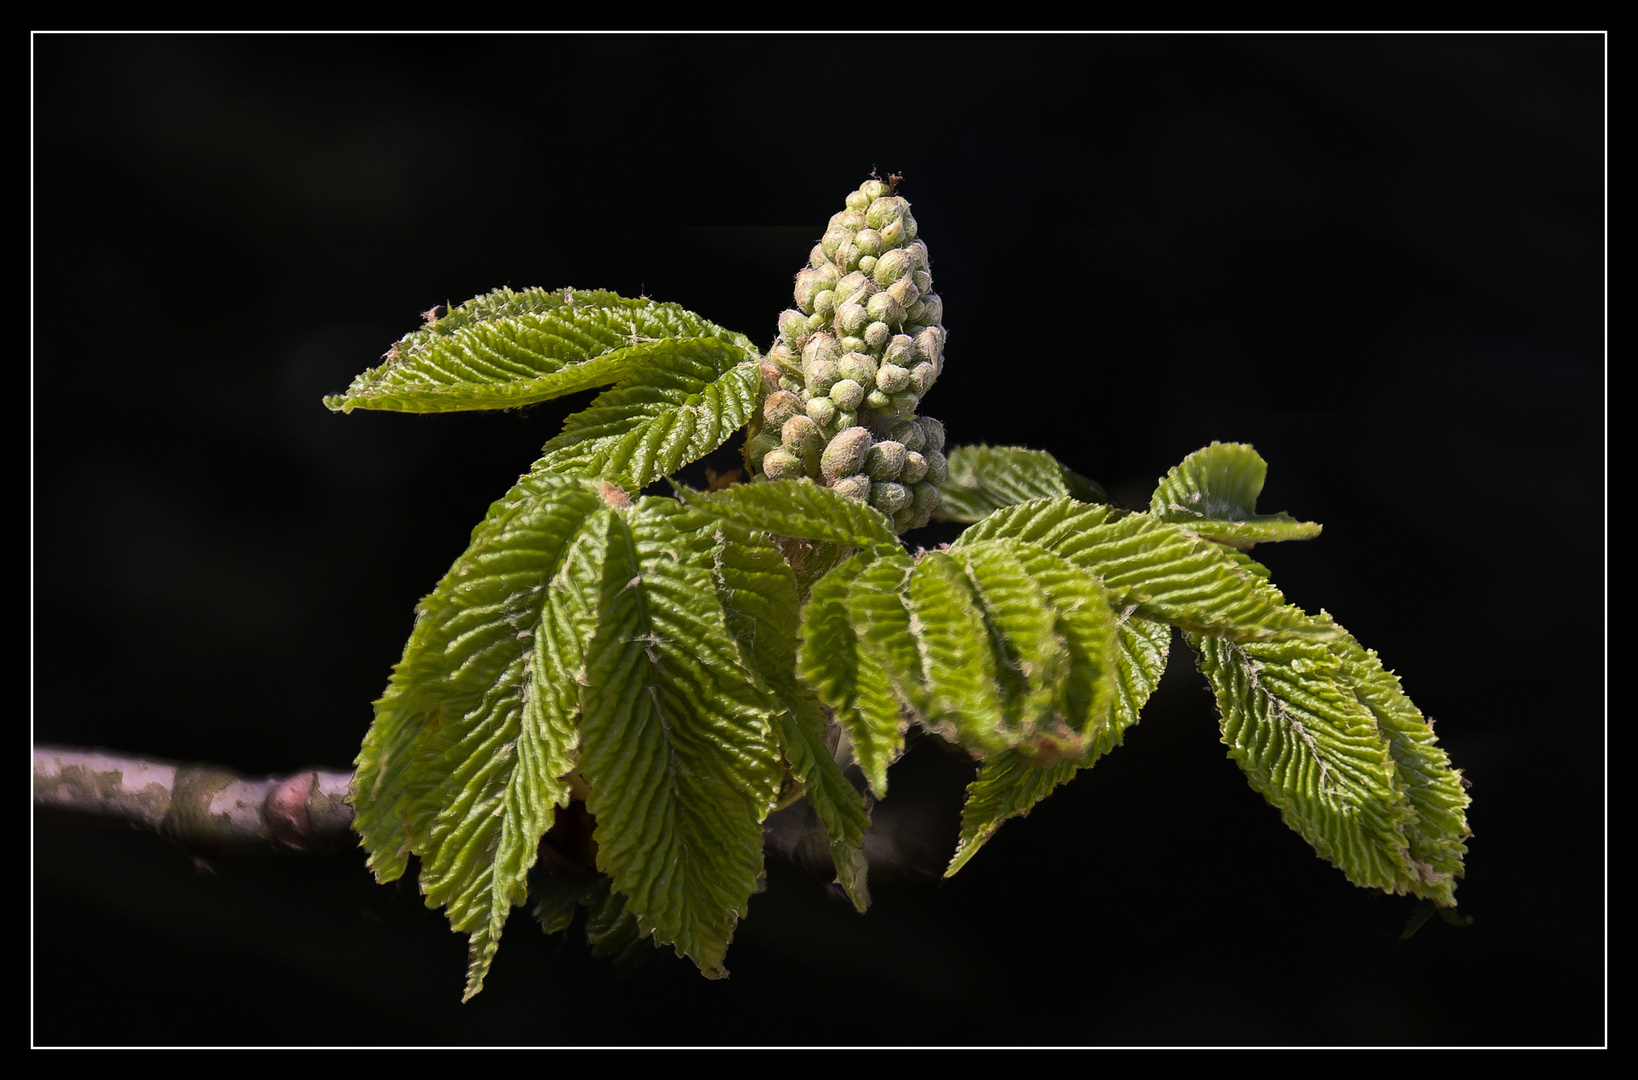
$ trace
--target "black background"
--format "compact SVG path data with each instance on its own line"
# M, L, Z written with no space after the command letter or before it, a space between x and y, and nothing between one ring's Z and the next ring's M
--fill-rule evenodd
M594 287L678 302L768 345L797 269L846 194L874 169L903 174L947 310L949 366L926 404L953 440L1044 447L1133 504L1182 456L1214 439L1252 442L1271 464L1262 507L1325 523L1319 541L1258 549L1293 602L1331 612L1398 673L1474 786L1463 930L1434 921L1396 947L1415 901L1357 890L1286 828L1228 760L1186 646L1127 744L995 839L955 881L880 876L873 911L858 917L813 877L774 859L716 983L666 955L627 978L515 914L484 994L460 1006L466 946L407 884L376 886L357 855L195 863L151 836L41 814L34 819L33 1034L38 1043L1591 1044L1604 1039L1604 664L1603 41L1602 36L898 36L41 36L34 38L33 738L274 771L351 762L422 595L463 549L468 531L584 396L512 414L332 416L320 407L432 306L501 286ZM924 743L899 765L888 804L913 824L932 865L947 852L969 766Z

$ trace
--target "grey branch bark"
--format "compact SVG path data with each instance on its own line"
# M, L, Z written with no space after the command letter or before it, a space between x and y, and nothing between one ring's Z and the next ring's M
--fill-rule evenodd
M34 748L34 801L40 807L122 821L155 832L190 851L202 854L242 854L279 851L327 853L357 846L350 829L354 812L347 799L352 773L336 770L307 770L282 777L249 778L215 765L173 762L78 748L38 746Z

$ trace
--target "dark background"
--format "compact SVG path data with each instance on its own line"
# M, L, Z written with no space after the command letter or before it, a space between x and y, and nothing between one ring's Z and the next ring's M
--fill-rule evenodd
M597 287L678 302L768 345L805 253L871 168L903 174L946 306L950 363L925 408L962 441L1043 447L1134 503L1182 456L1214 439L1252 441L1271 464L1262 506L1326 524L1319 541L1258 549L1293 602L1330 611L1397 671L1474 787L1463 930L1434 921L1396 947L1416 901L1357 890L1282 824L1223 752L1213 706L1180 641L1167 680L1124 746L995 839L955 881L878 876L873 911L857 917L814 877L774 859L716 983L666 954L627 979L516 913L484 994L460 1006L465 944L408 884L375 886L358 855L195 863L149 835L38 814L33 823L33 1032L38 1043L1559 1044L1603 1041L1605 880L1603 37L1577 36L849 36L220 37L34 37L33 738L274 772L351 762L421 597L463 549L469 529L586 395L513 414L332 416L318 398L341 389L432 306L504 285ZM899 765L890 802L937 863L947 853L969 767L926 742Z

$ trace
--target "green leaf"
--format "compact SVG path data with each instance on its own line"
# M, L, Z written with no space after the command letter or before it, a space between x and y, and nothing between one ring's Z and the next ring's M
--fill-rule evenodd
M883 798L887 790L887 767L902 749L906 719L886 670L870 650L863 648L850 614L852 595L852 587L875 561L870 553L855 554L816 582L803 609L797 674L833 710L875 795ZM908 557L888 560L888 573L896 576L901 583L886 590L890 595L902 588L902 580L908 572Z
M1192 454L1162 478L1151 498L1151 513L1158 519L1181 525L1198 534L1245 550L1257 543L1309 539L1320 535L1321 525L1311 522L1298 522L1287 514L1257 515L1256 502L1266 480L1267 464L1250 445L1215 443Z
M1449 881L1427 883L1414 865L1407 840L1419 817L1402 791L1393 754L1372 710L1360 701L1346 663L1334 650L1336 642L1298 641L1236 642L1189 635L1200 666L1214 690L1222 716L1223 740L1255 789L1279 810L1284 821L1357 885L1425 896L1449 889Z
M919 693L911 698L924 726L976 753L989 755L1015 744L1015 736L1006 729L1001 690L997 683L997 660L979 602L962 563L949 553L928 552L918 561L909 584L911 615L907 637L911 645L919 647L921 664ZM876 628L861 628L861 638Z
M396 342L381 365L360 375L345 393L325 398L327 408L345 413L357 408L423 412L519 407L612 382L658 356L666 343L682 339L714 339L738 361L755 360L758 354L748 340L677 306L596 291L526 289L520 292L502 288L467 302Z
M717 448L748 421L754 409L760 377L758 364L741 351L712 338L662 341L647 347L643 364L630 371L618 385L598 396L587 409L568 418L561 433L546 444L537 468L557 472L606 477L635 492Z
M586 808L597 818L598 866L626 898L643 934L673 945L710 977L721 977L727 945L762 871L762 820L771 809L783 774L764 696L742 664L714 589L711 539L676 528L674 501L642 498L630 511L612 515L600 594L601 619L586 653L580 770L592 787Z
M959 843L945 876L952 876L966 864L1009 817L1026 816L1038 802L1122 741L1125 730L1137 722L1142 708L1164 673L1171 633L1170 628L1147 620L1128 618L1120 622L1115 634L1116 667L1114 678L1115 695L1107 722L1098 729L1082 758L1043 763L1011 749L984 760L963 808Z
M1327 645L1329 651L1342 662L1344 675L1358 701L1372 713L1394 761L1396 786L1417 815L1407 831L1411 863L1422 883L1418 893L1444 907L1454 907L1454 880L1462 876L1467 837L1471 835L1464 813L1470 801L1458 770L1452 768L1446 752L1437 744L1432 725L1404 693L1396 676L1385 670L1376 653L1364 649L1353 636L1345 633Z
M701 492L678 487L679 496L690 505L756 530L868 550L903 551L890 519L874 508L814 483L810 478L734 485L717 492Z
M982 445L958 447L948 455L948 478L940 487L940 500L935 517L962 522L976 522L1001 508L1041 498L1071 497L1082 501L1105 503L1109 500L1101 487L1065 467L1048 453L1015 447L992 447Z
M575 736L568 717L553 703L549 681L533 670L541 612L555 594L554 581L586 575L593 555L579 542L606 512L596 491L582 481L547 478L509 493L474 532L472 544L418 609L417 624L377 710L357 762L353 791L355 823L379 881L400 877L410 852L422 859L421 883L429 906L446 906L454 929L472 934L472 961L467 996L478 992L511 905L524 901L526 876L555 809L569 799L564 781Z
M781 753L828 836L839 883L861 913L869 906L865 860L860 850L869 819L863 799L843 775L826 742L829 723L817 698L797 677L795 645L801 617L794 574L778 548L765 533L751 531L740 524L691 509L687 512L702 520L695 527L711 536L715 584L729 631L739 646L742 662L762 680L775 705L775 729Z
M1038 499L997 510L963 532L951 546L954 551L988 540L1009 539L1029 542L1052 551L1064 541L1098 525L1122 516L1123 512L1109 506L1083 503L1066 497Z
M1286 604L1278 594L1216 544L1182 528L1142 514L1132 514L1041 544L1068 560L1099 575L1105 587L1118 596L1120 605L1134 605L1139 616L1197 632L1241 641L1293 636L1319 640L1335 636L1336 631Z

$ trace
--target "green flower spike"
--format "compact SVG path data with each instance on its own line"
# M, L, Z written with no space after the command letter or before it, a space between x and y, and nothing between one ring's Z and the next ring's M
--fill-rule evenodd
M891 514L899 531L924 525L938 505L938 486L947 474L941 424L917 416L918 407L943 369L942 302L933 291L926 243L917 238L917 227L906 200L893 194L889 184L872 178L848 195L794 281L794 308L779 315L779 338L768 354L781 376L764 384L763 422L746 448L753 475L771 480L807 477ZM792 371L800 357L800 380Z

